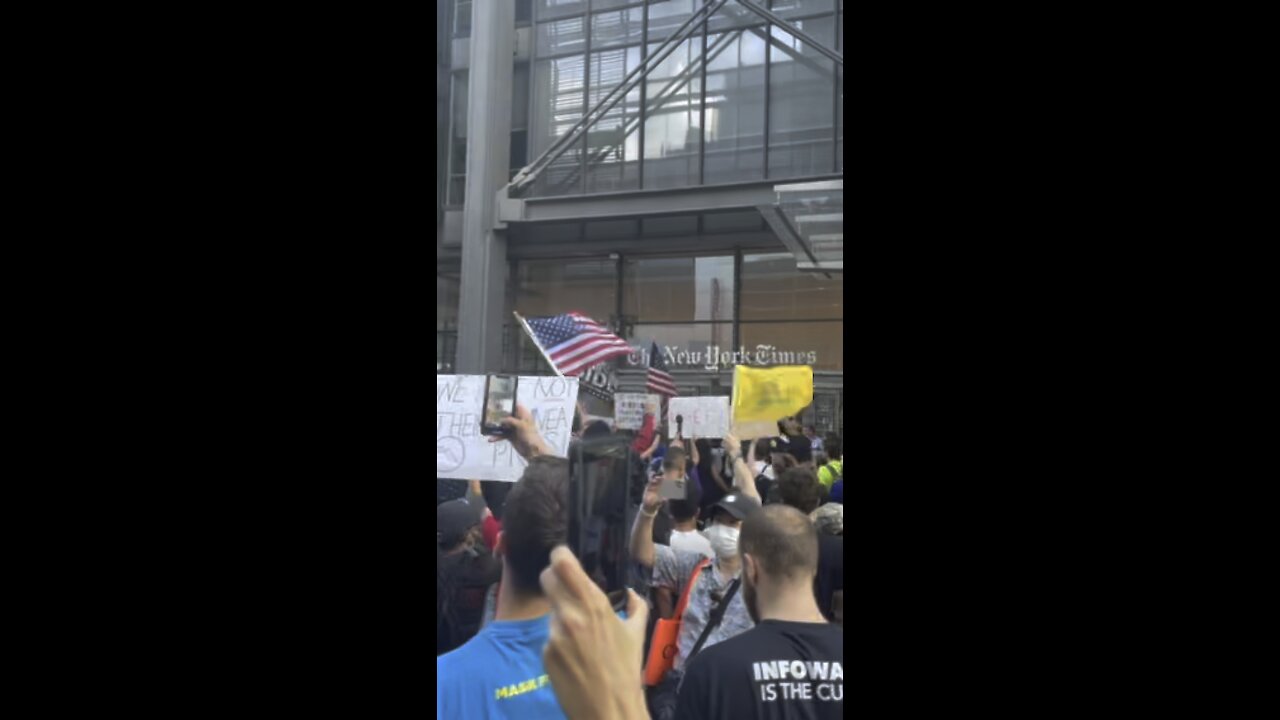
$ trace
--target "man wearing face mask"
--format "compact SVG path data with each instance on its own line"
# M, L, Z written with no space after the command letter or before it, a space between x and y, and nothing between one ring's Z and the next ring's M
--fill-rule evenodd
M484 513L482 501L474 495L468 498L448 501L437 506L437 655L448 652L460 646L476 634L480 627L487 588L501 578L501 565L484 546L481 525Z
M675 715L680 720L700 720L706 718L755 718L765 720L833 720L843 716L843 629L828 623L815 602L813 587L818 561L818 535L811 520L797 509L784 505L770 505L748 517L742 525L740 544L742 559L742 596L755 627L702 652L687 664Z
M633 527L631 542L632 557L645 568L653 567L653 582L656 589L677 598L681 596L686 584L693 581L677 641L677 651L672 669L652 694L652 715L655 720L668 720L674 715L676 694L685 664L702 650L747 631L753 626L741 593L739 576L742 565L738 549L738 535L743 519L761 508L757 499L740 492L731 492L711 507L710 523L705 533L714 553L714 560L706 566L700 553L654 544L652 538L652 524L663 502L660 492L661 479L657 478L646 487L640 512Z

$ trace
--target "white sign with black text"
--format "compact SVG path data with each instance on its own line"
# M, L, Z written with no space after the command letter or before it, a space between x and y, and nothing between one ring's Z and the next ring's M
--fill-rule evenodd
M684 438L723 438L728 432L730 427L729 398L720 396L712 397L679 397L670 399L668 407L668 418L670 431L674 433L679 428Z

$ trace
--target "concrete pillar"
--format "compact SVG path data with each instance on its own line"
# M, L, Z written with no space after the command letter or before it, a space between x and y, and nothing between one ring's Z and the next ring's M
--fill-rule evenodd
M494 230L496 194L507 183L510 152L510 127L515 40L514 3L509 0L473 0L470 51L466 194L463 215L461 284L457 357L457 373L482 374L502 370L502 326L505 321L507 258L505 233Z

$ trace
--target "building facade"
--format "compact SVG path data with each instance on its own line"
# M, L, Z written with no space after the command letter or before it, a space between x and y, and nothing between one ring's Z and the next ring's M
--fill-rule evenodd
M512 311L533 317L578 310L616 328L641 351L602 377L622 391L642 388L644 355L655 342L684 395L728 394L734 362L756 365L809 364L815 370L815 402L805 416L824 431L843 432L844 343L843 264L813 249L825 243L843 253L843 0L756 0L764 15L735 0L600 0L438 0L437 111L437 372L550 372L534 346L514 324Z

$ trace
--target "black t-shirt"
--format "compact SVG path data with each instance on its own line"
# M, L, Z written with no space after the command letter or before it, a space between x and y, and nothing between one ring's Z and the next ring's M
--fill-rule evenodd
M703 650L691 661L682 680L677 703L676 720L706 720L724 718L739 720L834 720L843 716L843 630L838 626L825 623L802 623L765 620L749 631Z
M839 626L826 623L784 623L780 620L764 620L749 631L699 652L687 667L676 706L676 720L706 720L712 717L731 717L736 720L834 720L845 715L845 632Z
M815 595L820 609L827 619L834 621L832 609L833 593L844 590L843 577L843 537L819 532L818 536L819 542L818 569L815 579Z

